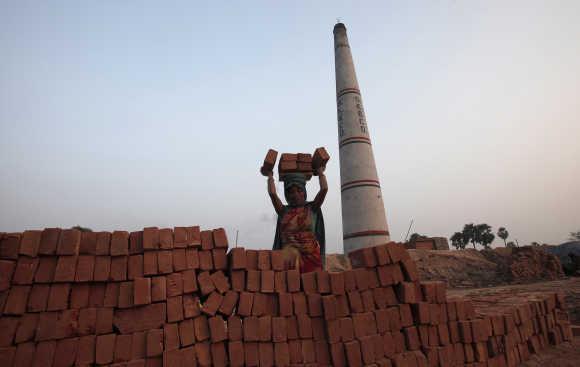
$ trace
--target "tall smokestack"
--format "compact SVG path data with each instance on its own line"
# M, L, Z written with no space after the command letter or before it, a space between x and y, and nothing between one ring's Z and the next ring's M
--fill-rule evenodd
M375 163L371 142L360 91L356 76L353 60L344 24L338 22L334 27L335 66L336 80L338 133L340 164L343 237L343 246L345 254L356 249L385 243L389 241L389 234L383 200Z

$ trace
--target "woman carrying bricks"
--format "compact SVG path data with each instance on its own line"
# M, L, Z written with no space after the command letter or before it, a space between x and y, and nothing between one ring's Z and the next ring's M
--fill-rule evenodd
M284 186L284 194L288 205L283 205L277 194L272 171L268 175L268 192L278 217L273 250L283 250L287 268L298 268L301 273L309 272L323 269L325 250L325 238L324 225L321 207L328 190L327 182L324 173L324 165L316 170L319 180L320 190L313 201L307 203L306 180L305 174L299 173L290 173L283 176Z

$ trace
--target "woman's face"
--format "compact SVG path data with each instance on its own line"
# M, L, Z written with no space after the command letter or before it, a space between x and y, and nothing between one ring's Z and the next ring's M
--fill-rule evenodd
M297 206L304 205L305 203L305 192L300 187L296 186L291 186L287 193L287 198L290 205Z

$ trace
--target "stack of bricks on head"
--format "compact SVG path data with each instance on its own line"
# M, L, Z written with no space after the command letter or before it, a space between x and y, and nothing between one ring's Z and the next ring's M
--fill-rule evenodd
M301 274L296 270L286 270L281 251L229 249L225 230L201 230L195 226L170 229L147 228L137 232L83 232L53 228L0 235L0 366L52 366L61 367L92 365L129 366L418 366L515 366L547 345L572 339L561 294L547 293L502 299L482 299L473 302L462 298L447 298L444 282L419 282L416 266L402 244L392 243L349 253L354 270L339 272L321 271Z

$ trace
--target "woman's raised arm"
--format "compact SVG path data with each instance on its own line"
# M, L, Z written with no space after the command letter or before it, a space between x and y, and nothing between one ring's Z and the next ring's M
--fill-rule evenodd
M272 171L268 175L268 184L267 182L268 193L272 202L274 208L277 214L281 214L283 211L283 205L280 199L277 194L276 189Z

